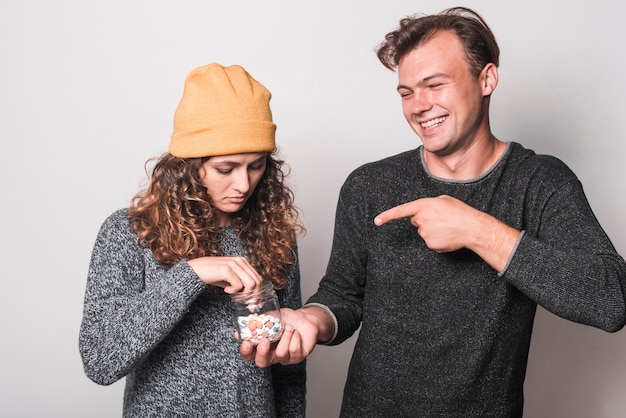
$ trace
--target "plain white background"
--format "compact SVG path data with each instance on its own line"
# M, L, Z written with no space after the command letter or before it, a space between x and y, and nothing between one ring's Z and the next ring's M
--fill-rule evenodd
M2 197L0 244L1 276L0 415L10 417L120 417L123 380L107 388L96 385L84 376L77 348L83 293L91 248L101 221L115 209L126 206L144 179L143 163L166 149L185 75L194 67L215 61L225 64L240 64L272 91L278 143L292 170L292 184L309 233L300 241L304 298L312 294L324 271L330 248L338 189L348 173L360 164L418 146L419 142L402 117L395 86L396 75L380 66L372 50L402 17L417 12L436 12L450 6L465 5L480 11L495 32L502 50L499 85L492 100L492 129L501 140L520 142L540 152L559 156L578 174L597 216L621 254L626 254L624 116L626 92L624 48L626 5L608 0L503 2L495 0L453 2L347 0L341 1L161 1L1 0L0 7L0 181ZM610 334L562 320L540 309L537 317L526 384L526 417L615 418L626 416L626 331ZM353 339L338 347L318 347L309 359L308 416L314 418L337 417Z

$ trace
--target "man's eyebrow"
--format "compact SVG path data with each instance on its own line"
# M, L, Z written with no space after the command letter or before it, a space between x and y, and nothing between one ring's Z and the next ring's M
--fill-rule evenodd
M425 84L433 80L433 79L440 78L450 79L452 78L448 75L443 73L436 73L426 77L421 80L416 84L417 86ZM397 90L404 89L412 90L411 89L411 87L401 84L397 85Z

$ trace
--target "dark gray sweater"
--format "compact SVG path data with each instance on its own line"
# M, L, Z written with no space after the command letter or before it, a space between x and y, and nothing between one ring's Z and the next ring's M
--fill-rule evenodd
M184 260L169 268L155 261L150 250L140 248L137 243L137 236L130 231L125 209L111 215L103 224L94 245L88 276L79 341L79 347L86 375L96 383L108 385L126 376L123 415L129 417L303 417L305 413L305 364L287 367L279 365L261 370L252 363L243 363L239 353L239 345L234 338L235 327L228 295L219 287L211 295L204 292L206 286ZM277 292L281 306L295 308L301 305L299 269L296 265L289 275L287 288ZM232 228L224 228L221 245L226 256L241 256L245 254Z
M482 177L469 181L450 181L433 177L422 163L420 148L360 167L351 174L343 186L339 198L332 251L326 274L317 291L307 302L323 304L330 308L338 320L338 334L331 344L339 344L361 327L349 369L341 416L362 418L373 417L521 417L523 407L523 386L536 303L562 317L611 332L621 329L625 323L625 301L626 263L617 253L593 215L577 178L560 160L538 155L513 142L495 166ZM469 249L440 254L429 250L407 218L376 227L372 221L377 214L391 207L420 198L442 195L448 194L525 232L505 272L500 275Z

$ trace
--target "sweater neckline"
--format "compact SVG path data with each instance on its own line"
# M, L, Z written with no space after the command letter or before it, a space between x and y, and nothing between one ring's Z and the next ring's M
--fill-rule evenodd
M505 159L507 159L511 152L512 145L509 141L505 150L501 155L489 169L479 176L475 178L470 179L458 180L449 179L437 176L431 173L427 166L425 162L424 153L424 149L423 145L419 145L418 151L420 162L423 169L427 176L435 180L451 184L469 184L478 182L489 176L492 173L500 166Z

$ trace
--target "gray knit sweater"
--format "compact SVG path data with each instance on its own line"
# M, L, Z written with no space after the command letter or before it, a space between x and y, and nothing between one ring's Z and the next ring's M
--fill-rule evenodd
M150 250L138 247L137 236L130 231L126 210L119 210L111 215L102 225L94 246L88 276L79 341L79 347L86 375L96 383L107 385L126 377L123 413L125 417L303 417L305 412L305 363L289 367L278 365L263 369L242 361L239 352L239 345L233 336L236 329L232 318L229 297L221 288L210 294L205 292L206 286L184 260L169 268L155 261ZM281 306L295 308L301 305L299 268L295 266L289 275L287 287L277 292ZM232 228L223 228L221 246L226 256L240 256L245 254Z
M449 181L431 176L422 161L420 148L360 167L350 175L342 188L338 203L332 252L326 273L317 292L307 302L323 304L330 308L338 320L338 334L331 344L339 344L361 327L349 369L341 416L362 418L375 417L521 417L523 406L523 386L536 303L564 318L611 332L621 329L625 322L625 301L626 263L617 253L593 215L577 178L560 160L538 155L512 142L503 156L489 172L472 181ZM500 275L469 249L440 254L428 249L407 218L376 227L373 222L375 215L391 207L413 200L443 194L451 195L525 232L505 272Z

